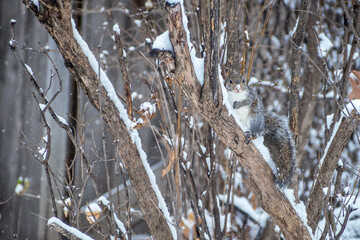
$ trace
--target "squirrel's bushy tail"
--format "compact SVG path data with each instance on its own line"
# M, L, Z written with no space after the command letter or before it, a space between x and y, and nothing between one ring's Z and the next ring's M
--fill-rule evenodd
M283 118L273 113L266 113L265 116L265 123L264 144L269 150L271 156L277 168L276 181L279 187L284 188L288 186L292 179L296 170L297 161L296 160L296 150L293 135L290 129L289 129L287 121Z

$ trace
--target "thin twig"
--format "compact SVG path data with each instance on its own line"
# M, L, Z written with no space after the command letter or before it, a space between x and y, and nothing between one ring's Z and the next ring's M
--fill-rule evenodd
M130 84L130 80L127 68L124 54L124 50L122 44L120 36L120 31L117 24L114 27L115 42L117 47L118 56L118 60L120 67L124 84L124 90L126 98L127 106L127 112L130 119L131 120L133 119L132 104L131 91Z

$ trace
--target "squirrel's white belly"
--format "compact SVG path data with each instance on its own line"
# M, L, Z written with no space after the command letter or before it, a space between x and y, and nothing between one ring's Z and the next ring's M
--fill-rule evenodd
M248 118L250 110L250 106L244 106L234 110L239 120L246 125L246 126L250 128L250 122ZM234 102L240 102L244 100L248 97L248 93L245 91L241 91L243 92L228 92L228 97L229 101L233 106Z
M250 128L250 122L248 118L250 110L250 107L248 106L243 106L238 109L234 109L237 116L239 120L243 123L248 127Z

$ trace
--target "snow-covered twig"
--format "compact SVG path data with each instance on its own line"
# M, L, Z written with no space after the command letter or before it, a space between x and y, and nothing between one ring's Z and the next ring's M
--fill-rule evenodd
M53 217L49 219L47 224L49 228L50 228L56 231L66 237L72 240L93 240L92 238L73 227L69 226L61 221L61 220L55 217Z

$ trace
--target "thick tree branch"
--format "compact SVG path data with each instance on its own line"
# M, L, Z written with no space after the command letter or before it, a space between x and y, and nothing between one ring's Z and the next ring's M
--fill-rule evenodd
M219 12L220 3L219 0L211 0L209 3L210 6L209 11L209 23L206 27L206 41L205 46L206 50L205 63L205 70L204 83L202 95L202 99L209 100L207 95L211 94L213 101L211 103L217 105L219 104L219 83L218 78L219 74L218 70L219 58Z
M182 12L180 4L166 4L167 15L167 24L170 34L170 39L174 48L176 67L174 76L175 82L181 89L186 97L191 103L193 107L201 116L205 118L216 132L220 138L229 148L233 150L241 164L249 174L253 184L253 190L259 201L263 209L273 218L275 222L282 230L286 239L311 239L310 235L306 227L285 195L280 191L275 184L274 177L268 165L262 156L253 144L247 145L244 142L244 134L236 123L233 117L229 115L228 111L224 105L221 106L220 112L215 116L216 109L212 106L199 103L201 89L196 77L193 66L190 60L190 55L186 38L186 34L182 22Z
M360 123L360 117L356 110L353 110L349 118L342 117L341 122L339 127L332 141L328 143L329 145L328 149L322 159L320 171L313 187L309 196L309 201L307 207L307 213L309 226L315 231L319 221L320 221L321 214L324 208L324 200L325 195L323 189L329 187L332 176L337 166L340 157L343 150L346 146L352 134L356 129Z
M48 31L56 43L58 48L64 59L65 65L79 83L92 104L102 115L113 137L117 151L122 160L136 194L138 200L151 233L154 239L168 239L172 234L168 223L159 207L159 199L153 187L155 187L151 181L140 155L140 150L133 141L133 136L130 136L129 130L124 121L127 116L120 116L119 110L105 88L100 84L100 80L92 67L91 63L74 36L71 20L71 1L65 1L60 2L56 1L40 1L40 10L30 1L22 1L32 9L40 22ZM137 133L132 132L133 135Z
M239 37L240 39L239 32L240 21L239 10L240 2L237 0L227 0L225 4L226 8L226 35L227 33L226 41L227 39L226 46L226 52L227 58L225 66L225 71L227 78L229 75L228 73L233 71L240 73L240 65L239 56L240 52L239 45Z
M299 119L298 115L299 111L299 102L300 80L300 72L301 66L300 62L301 58L301 47L306 34L306 30L311 0L302 0L301 3L300 11L297 23L297 27L293 35L292 42L292 53L290 59L289 65L291 69L291 89L290 98L289 121L289 125L294 134L296 145L298 144L299 128Z

